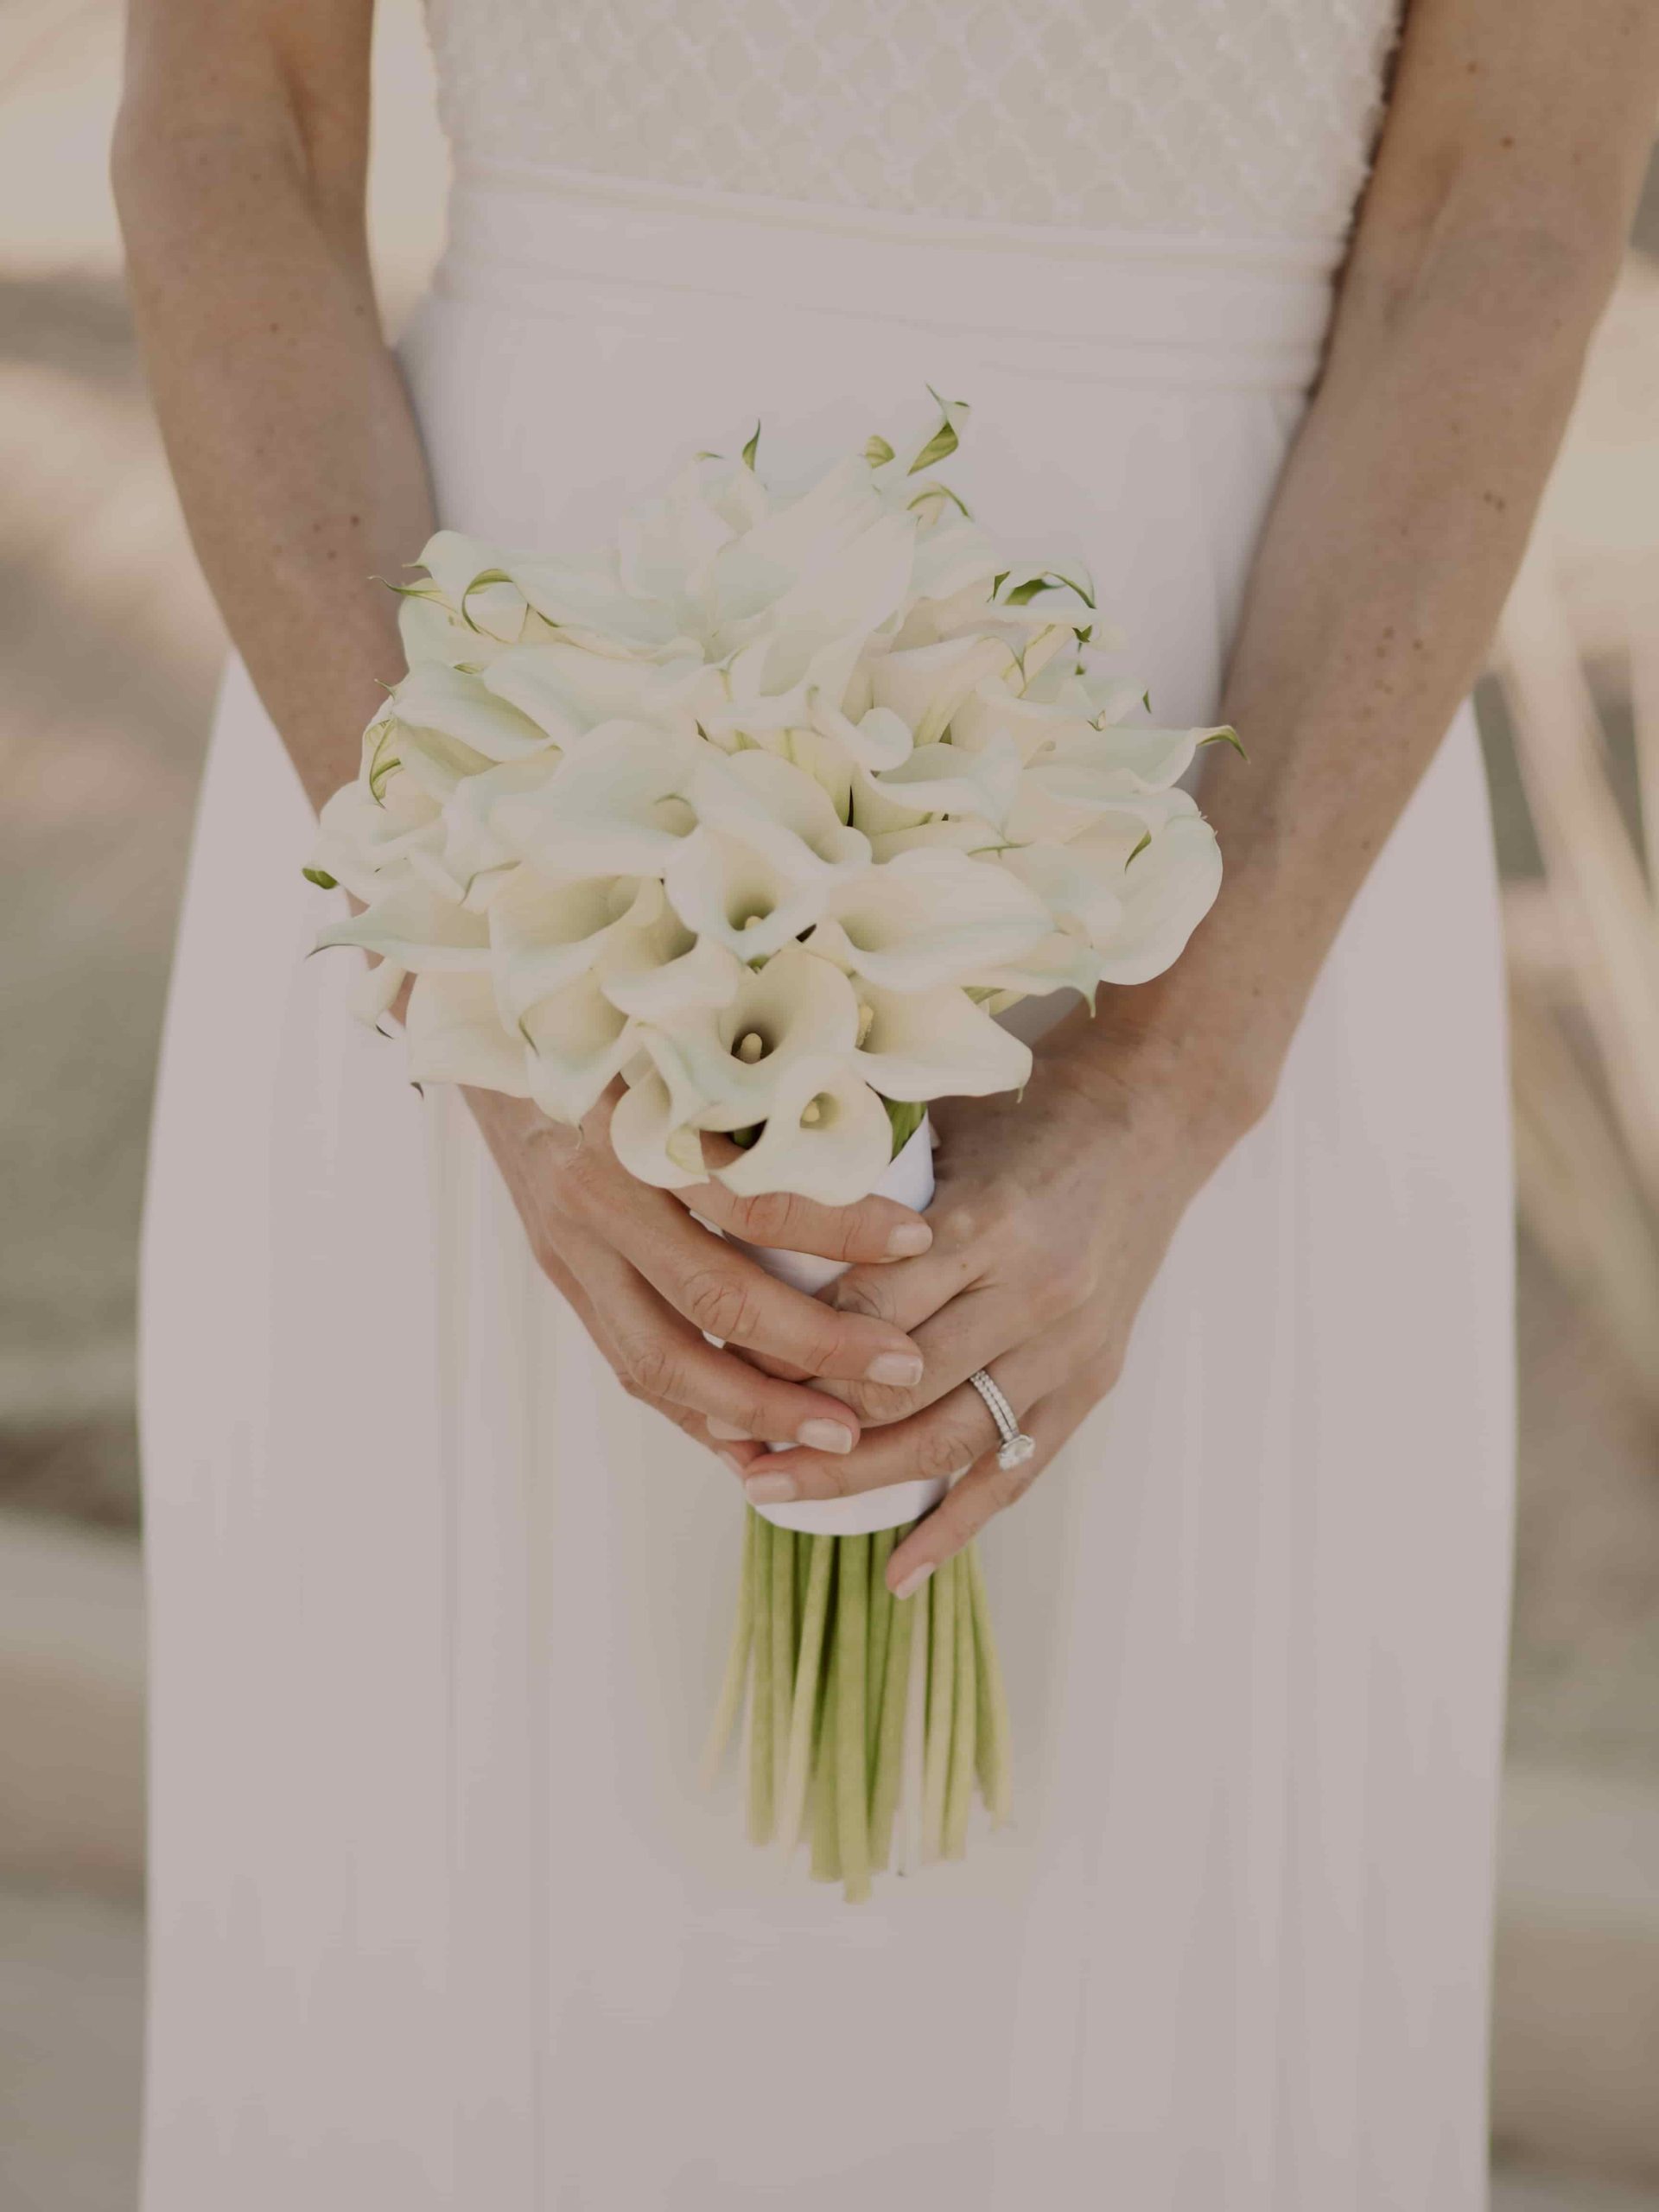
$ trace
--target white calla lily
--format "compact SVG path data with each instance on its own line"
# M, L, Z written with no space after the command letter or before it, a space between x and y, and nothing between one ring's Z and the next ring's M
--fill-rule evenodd
M753 749L730 756L711 756L701 765L692 780L689 794L701 826L746 844L771 861L783 873L803 880L842 880L868 866L868 841L841 820L823 785L807 771L766 750Z
M441 858L447 878L457 886L463 903L480 912L488 906L519 862L518 849L492 826L494 810L499 800L541 790L556 772L562 756L550 746L544 753L522 760L503 763L460 782L443 805Z
M318 948L351 945L382 955L418 975L441 971L487 974L489 966L488 925L485 917L467 911L421 881L402 880L382 890L361 913L338 918L318 933Z
M1195 809L1178 813L1123 863L1118 894L1122 910L1115 927L1092 938L1103 982L1127 985L1151 980L1173 964L1218 895L1223 864L1215 832ZM1106 817L1076 842L1080 858L1106 864L1122 842L1113 817Z
M382 878L407 876L410 857L416 849L437 849L442 844L443 830L441 809L426 795L395 776L390 780L384 802L372 798L364 780L343 785L324 804L308 864L313 880L327 876L367 903L386 887Z
M645 927L630 926L609 944L597 969L601 988L613 1004L643 1021L669 1021L689 1012L728 1005L750 971L733 953L710 938L700 938L686 928L664 899L661 913Z
M728 1002L685 1019L644 1027L640 1038L677 1100L697 1102L705 1128L739 1130L767 1119L774 1090L798 1060L855 1051L860 1027L859 1001L845 973L793 944L755 971L747 971Z
M493 691L479 676L429 660L417 666L393 690L389 704L391 714L399 724L419 732L441 734L487 762L502 762L543 753L550 748L549 734L528 716Z
M620 720L656 724L691 734L702 706L718 704L725 694L718 673L693 655L659 662L602 657L563 641L516 647L496 657L481 672L482 685L561 745L574 749L595 728Z
M859 990L861 1044L855 1065L865 1081L886 1099L927 1101L948 1096L983 1096L1023 1087L1031 1071L1030 1047L1000 1027L959 988L946 986L920 993L893 993L864 982Z
M893 710L909 727L917 747L935 744L944 734L958 706L982 683L1016 665L1012 649L1000 639L971 635L934 645L888 653L873 664L872 684L874 704Z
M869 981L895 990L923 990L960 981L981 969L1006 963L1031 948L1051 927L1047 912L1035 894L1001 867L949 848L930 847L902 853L880 869L871 869L837 895L831 915L814 932L809 946Z
M369 1027L385 1033L381 1027L408 978L408 971L387 958L379 959L368 967L350 989L346 1004L354 1019Z
M653 918L664 902L658 883L633 876L598 876L575 880L548 880L526 866L518 867L490 904L487 918L498 1000L503 1021L511 1027L532 1006L594 968L605 952L644 912L644 918Z
M406 661L411 671L429 664L476 669L494 656L511 649L507 641L489 637L464 621L435 586L399 586L398 628Z
M914 748L909 727L889 708L871 708L855 721L819 694L811 694L806 702L812 730L837 747L850 766L871 772L899 767Z
M613 1109L609 1131L611 1145L620 1165L639 1180L658 1187L684 1190L709 1180L709 1173L702 1162L700 1135L693 1126L679 1119L667 1083L653 1065L640 1071Z
M823 1053L798 1060L781 1074L769 1097L767 1120L757 1141L734 1161L715 1171L720 1181L739 1196L782 1190L794 1192L833 1206L855 1203L874 1188L892 1157L892 1126L884 1102L857 1076L849 1058Z
M554 776L537 791L504 798L492 810L491 826L543 874L558 879L600 874L660 874L696 823L687 795L703 753L696 740L628 722L617 722L593 731L581 748L566 755Z
M517 1025L529 1048L526 1073L530 1094L551 1120L577 1125L630 1058L635 1046L632 1020L610 1002L592 972L583 972L524 1010Z
M861 771L854 785L854 825L873 835L915 826L931 816L951 814L1001 824L1018 794L1021 768L1020 757L1011 740L993 740L976 753L949 744L918 745L898 766L874 774Z
M692 931L715 943L741 961L755 962L774 953L813 925L824 909L828 888L817 870L807 877L785 871L747 842L701 828L668 862L664 880L675 910Z
M1023 999L1069 989L1091 1004L1100 979L1100 957L1086 938L1065 931L1053 931L1014 960L976 971L967 981L971 988L990 992L986 1011L998 1014Z
M504 1029L499 1019L492 985L486 975L430 973L417 975L411 988L405 1026L409 1072L413 1081L456 1083L520 1096L530 1095L524 1046Z

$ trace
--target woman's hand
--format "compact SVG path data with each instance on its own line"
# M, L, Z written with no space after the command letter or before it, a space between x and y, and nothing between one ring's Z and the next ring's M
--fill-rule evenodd
M769 1440L804 1446L828 1460L853 1451L861 1429L849 1399L811 1386L811 1378L831 1380L839 1392L912 1387L923 1375L922 1355L904 1330L878 1315L837 1310L781 1284L692 1217L690 1205L716 1227L748 1241L860 1263L861 1275L880 1274L880 1262L928 1249L932 1232L915 1212L882 1198L835 1210L789 1196L739 1200L715 1179L680 1198L636 1181L617 1161L608 1135L613 1094L603 1099L577 1132L552 1124L529 1101L472 1090L467 1098L512 1194L539 1265L575 1309L626 1388L741 1471ZM706 1341L704 1332L788 1371L785 1378Z
M747 1491L755 1503L836 1497L927 1476L960 1478L941 1503L893 1554L887 1579L897 1594L907 1595L995 1513L1019 1498L1118 1376L1135 1315L1184 1211L1250 1117L1219 1114L1174 1069L1148 1070L1144 1046L1114 1055L1105 1037L1069 1021L1039 1058L1024 1096L952 1102L940 1109L939 1186L929 1217L934 1241L926 1255L879 1268L855 1266L822 1294L840 1311L880 1319L912 1337L925 1358L924 1379L907 1389L848 1382L833 1386L869 1425L854 1452L833 1459L812 1449L791 1450L747 1470ZM995 1425L968 1376L989 1369L1038 1448L1021 1465L999 1467Z

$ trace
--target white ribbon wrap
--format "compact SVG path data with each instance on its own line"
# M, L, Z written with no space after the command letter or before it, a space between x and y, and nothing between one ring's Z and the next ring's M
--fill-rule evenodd
M922 1516L938 1503L949 1486L945 1478L923 1478L842 1497L756 1507L766 1519L779 1527L812 1535L855 1535L898 1526ZM874 1195L891 1198L917 1211L925 1211L935 1188L931 1123L927 1116L895 1157L874 1188ZM807 1294L815 1294L846 1270L844 1263L804 1253L766 1249L743 1243L743 1249L771 1274Z

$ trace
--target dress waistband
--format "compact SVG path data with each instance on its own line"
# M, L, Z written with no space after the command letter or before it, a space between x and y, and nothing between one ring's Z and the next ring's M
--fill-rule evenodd
M528 313L591 313L596 294L647 291L660 302L821 314L994 341L1035 375L1300 392L1317 373L1341 245L960 223L649 185L560 169L462 156L451 194L448 245L434 284L436 294Z

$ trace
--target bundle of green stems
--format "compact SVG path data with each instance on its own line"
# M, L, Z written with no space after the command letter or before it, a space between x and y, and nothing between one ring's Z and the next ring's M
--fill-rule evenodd
M887 1560L909 1527L853 1536L810 1535L779 1528L747 1505L734 1632L703 1764L704 1783L713 1782L747 1694L745 1743L749 1836L757 1846L777 1842L788 1857L809 1834L813 1878L841 1882L849 1903L870 1897L873 1872L964 1856L975 1783L995 1822L1007 1818L1010 1796L1008 1707L991 1627L982 1567L974 1544L950 1557L910 1599L894 1599L885 1582Z

